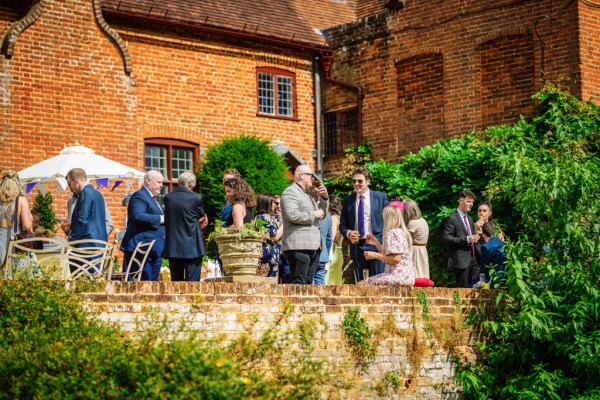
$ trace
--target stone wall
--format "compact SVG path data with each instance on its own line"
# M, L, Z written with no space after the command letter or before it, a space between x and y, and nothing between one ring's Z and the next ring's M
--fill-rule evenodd
M455 384L455 356L465 360L473 360L477 357L475 344L478 338L464 320L471 311L494 310L496 292L464 289L436 288L368 287L349 285L330 286L300 285L264 285L248 283L192 283L156 282L122 283L109 283L106 292L83 294L86 308L99 316L102 320L117 323L121 329L132 334L141 329L150 316L165 316L175 331L185 319L184 329L200 330L208 337L221 337L224 342L237 338L247 332L258 337L276 323L285 307L291 306L291 311L279 328L297 332L291 336L299 345L308 341L316 357L324 357L340 366L352 388L340 394L346 398L365 399L382 397L381 387L386 376L397 378L398 389L388 388L388 396L405 399L462 399L460 387ZM360 310L360 314L374 334L370 341L376 348L373 361L360 364L360 358L353 357L341 323L348 318L348 311L357 306ZM304 331L303 339L296 333Z

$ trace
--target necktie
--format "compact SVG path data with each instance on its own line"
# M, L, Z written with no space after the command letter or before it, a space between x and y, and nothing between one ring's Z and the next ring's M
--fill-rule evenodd
M360 194L359 198L358 213L358 218L357 225L360 238L363 238L365 235L365 230L364 221L365 217L364 212L364 196Z
M467 232L468 235L472 235L471 234L470 226L468 222L467 217L465 214L463 217ZM474 245L475 244L471 243L471 248L473 257L475 254Z

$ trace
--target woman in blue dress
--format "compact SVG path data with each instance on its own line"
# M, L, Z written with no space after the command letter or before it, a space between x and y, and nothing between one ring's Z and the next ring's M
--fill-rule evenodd
M263 193L258 198L256 212L256 218L265 222L268 232L267 236L263 241L263 252L257 270L257 275L261 276L274 277L278 277L278 269L281 245L280 242L283 232L283 226L275 214L275 196L270 193Z

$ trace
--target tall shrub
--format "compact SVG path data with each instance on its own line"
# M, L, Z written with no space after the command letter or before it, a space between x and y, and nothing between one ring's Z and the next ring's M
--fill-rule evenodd
M583 104L570 95L551 87L536 96L540 103L540 114L529 123L522 121L514 126L489 129L488 133L499 168L487 190L492 198L507 201L520 216L520 234L508 249L508 288L499 295L509 299L493 320L484 322L483 326L489 336L480 361L476 364L463 366L459 377L469 398L486 399L565 399L569 398L592 399L600 398L600 224L597 219L600 214L600 161L598 157L600 122L600 109L592 103Z
M273 150L269 141L261 139L255 136L242 135L242 136L226 139L219 143L208 147L205 157L201 162L198 179L208 214L212 221L219 214L221 207L225 201L225 197L222 182L223 171L230 168L236 168L241 174L243 179L247 181L254 189L257 195L263 192L281 193L289 184L286 174L288 168L282 157Z
M40 216L40 220L39 224L44 228L56 232L55 227L56 225L54 208L52 207L53 201L52 195L49 192L45 195L38 193L35 198L33 209Z

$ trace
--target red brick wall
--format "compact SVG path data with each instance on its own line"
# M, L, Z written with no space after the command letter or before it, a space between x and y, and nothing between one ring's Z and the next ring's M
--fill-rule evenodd
M335 61L331 73L341 80L361 86L365 92L363 116L363 139L373 144L375 159L381 158L392 162L407 151L416 151L418 146L434 143L437 139L483 128L489 123L516 121L520 112L531 113L532 107L527 99L542 86L542 78L553 81L566 76L574 94L580 95L577 42L577 2L558 2L550 0L516 2L507 0L492 2L469 0L450 0L425 2L407 1L404 10L369 17L357 22L328 30L334 50ZM431 76L421 78L418 86L397 84L405 78L395 66L408 64L412 58L425 54L441 54L443 72L436 68L431 70ZM433 104L421 105L420 115L412 109L409 120L404 120L406 101L399 101L399 89L403 90L409 101L423 93L425 82L434 83L438 95L443 84L443 100L436 99ZM490 68L500 68L503 72L489 81ZM494 108L488 99L491 92L500 94ZM494 67L493 51L503 58L501 63ZM591 62L595 53L597 46L588 52ZM419 143L414 147L404 146L412 141ZM590 71L598 63L589 62ZM336 166L328 166L328 170L336 170ZM420 122L417 128L414 123L415 118ZM376 5L375 0L368 4Z
M443 75L443 63L442 54L423 54L403 60L396 65L397 71L397 101L398 113L401 117L398 123L398 131L401 135L398 139L398 151L402 153L410 151L416 152L421 147L432 142L440 135L444 135L444 98ZM389 137L388 141L393 144L393 137Z
M579 27L580 41L579 52L581 60L581 81L582 89L581 96L584 101L590 99L596 102L600 102L600 8L597 6L592 6L592 2L584 3L578 1L579 11Z
M121 36L131 56L132 73L129 77L124 71L123 61L117 48L96 24L91 0L47 0L41 16L17 38L12 59L1 56L0 93L2 97L0 170L12 169L19 170L58 154L61 149L76 142L94 149L99 154L138 169L144 170L144 138L175 138L198 144L202 155L207 146L232 135L255 134L268 140L280 140L305 162L314 166L312 151L316 146L314 123L312 60L308 53L183 32L154 31L122 25L111 25ZM257 117L256 82L256 67L279 67L296 74L298 121ZM113 191L103 190L117 227L123 228L125 209L119 204L126 192L125 184ZM0 25L3 34L10 25L25 14L0 7ZM59 216L66 216L67 193L55 197L55 207Z
M522 115L533 115L534 104L531 94L535 91L534 78L534 65L533 38L529 35L515 35L496 38L480 45L481 89L481 97L480 106L482 115L481 120L483 126L497 125L505 123L513 123Z

